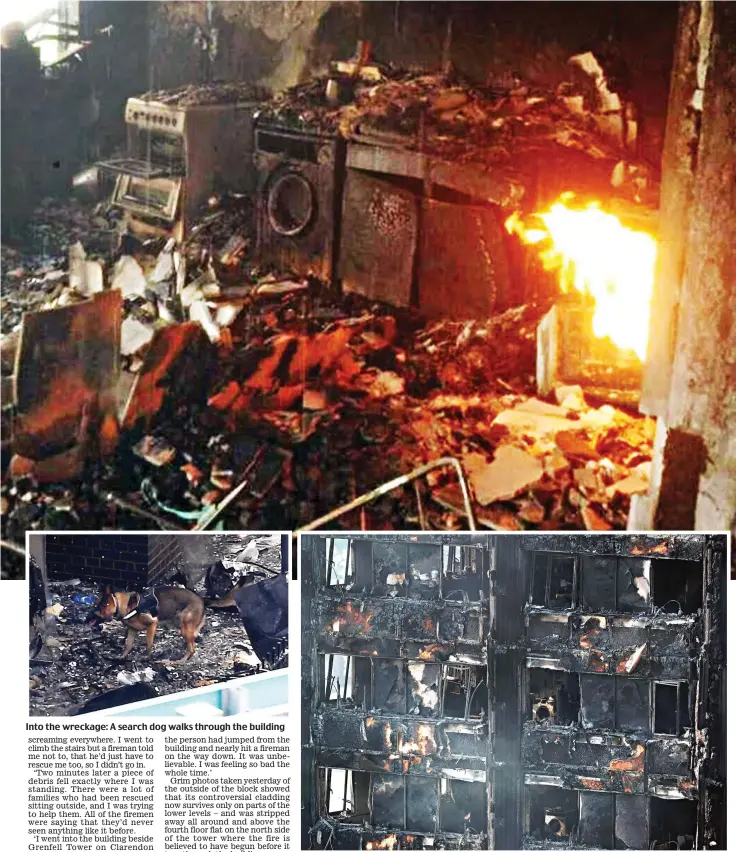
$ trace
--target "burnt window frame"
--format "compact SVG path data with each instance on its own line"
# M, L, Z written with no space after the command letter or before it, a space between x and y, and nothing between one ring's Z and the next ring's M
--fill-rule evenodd
M523 836L534 841L538 848L569 848L576 832L580 813L580 790L562 787L555 785L547 785L538 782L534 784L523 783L522 808L522 828ZM541 838L542 847L537 845L541 842L532 833L532 804L533 790L549 787L552 791L565 791L565 795L574 795L575 799L576 822L568 836L556 840L546 837Z
M537 610L548 610L555 613L570 613L580 605L578 589L580 584L580 560L579 555L553 551L534 550L529 552L529 562L527 586L527 604ZM550 602L550 598L553 563L562 561L572 563L572 575L570 601L569 605L563 607L553 606ZM546 565L544 569L546 573L544 599L544 603L534 603L535 589L535 582L537 571L537 561L540 556L546 559Z
M447 797L447 793L442 791L444 783L451 792L453 783L461 779L451 779L440 776L435 777L364 770L358 770L318 765L318 776L317 805L320 816L330 818L343 825L364 824L364 812L353 813L345 817L336 816L342 811L329 812L329 791L333 771L342 771L346 773L342 799L344 812L347 799L348 781L358 774L364 775L368 777L367 814L370 819L368 824L379 833L384 829L391 834L397 831L428 835L438 832L456 836L463 836L460 832L449 831L443 827L446 815L443 804ZM386 826L376 822L373 796L375 780L401 779L402 784L403 812L402 824ZM435 824L430 830L411 827L411 816L408 800L409 784L418 783L433 784L435 795ZM462 784L476 784L483 789L482 799L485 811L488 805L486 784L481 781L461 781Z
M333 771L345 772L345 781L343 795L343 812L347 801L348 779L353 780L356 773L368 776L367 815L371 814L372 772L364 770L356 770L345 767L317 765L317 808L320 816L332 819L341 824L360 824L362 813L358 814L354 812L348 816L344 817L337 816L337 812L329 811L330 789Z
M556 672L568 678L574 678L577 682L577 717L571 721L560 721L559 716L559 708L557 712L557 719L551 726L567 727L572 724L576 727L580 727L581 700L580 693L580 673L561 669L551 669L538 665L525 665L523 684L525 698L524 717L524 725L530 725L535 728L542 728L548 724L548 720L535 720L532 712L534 705L532 698L532 672L546 670Z
M484 684L489 691L487 666L472 663L427 661L414 659L371 656L328 651L318 653L318 668L320 679L318 706L322 708L342 709L347 705L367 713L379 712L389 716L408 716L430 720L445 719L454 722L459 721L473 723L488 718L488 707L484 706L480 715L470 715L471 707L475 693ZM399 663L405 698L404 709L388 709L384 706L379 708L374 706L376 693L376 664L381 662ZM412 698L412 678L409 668L417 665L429 666L438 670L438 687L437 704L432 713L416 713ZM355 674L356 661L370 666L370 678L363 693L369 697L359 702L353 695L340 694L335 698L329 698L332 692L331 665L337 656L348 659L345 683L339 681L341 694L345 692L349 676ZM452 669L467 671L464 715L445 714L445 701L448 678L447 672ZM485 671L486 680L476 679L475 685L471 687L473 674L477 670Z
M371 658L365 657L364 655L340 653L339 651L318 652L319 692L318 702L319 706L340 708L349 701L353 701L353 706L360 707L364 704L356 702L354 696L339 695L335 698L330 698L332 691L332 681L334 677L332 674L335 658L343 657L347 659L345 683L337 681L340 685L341 690L347 691L348 679L351 675L355 677L355 660L372 662ZM372 703L374 680L373 668L371 664L371 672L370 681L368 686L370 702Z
M350 537L338 535L329 537L327 546L325 550L325 563L322 567L321 580L324 589L347 589L349 583L352 578L350 571L352 565L354 570L355 559L353 543ZM335 544L339 541L347 541L347 554L346 558L344 580L341 582L336 582L332 583L331 580L335 565L334 553L335 551Z
M417 541L391 541L378 536L357 537L349 534L326 535L325 559L320 572L320 588L324 591L335 591L350 595L384 596L419 601L433 600L440 604L449 604L459 607L478 607L488 602L490 591L490 551L487 544L469 543L448 544L432 542L425 545L420 537ZM412 547L432 547L438 550L438 579L435 589L428 585L423 595L412 595L412 585L419 583L411 577ZM459 589L445 590L449 577L446 573L450 558L459 552L462 563L471 564L468 551L472 551L478 571L477 595L471 596ZM404 582L395 584L391 592L384 591L385 584L379 580L375 548L383 545L398 547L402 550L400 562L404 573ZM335 562L334 555L336 541L346 541L348 546L345 567L345 579L341 582L331 582ZM362 562L368 557L367 553L358 554L359 549L366 550L370 549L370 573Z
M621 615L630 618L642 617L653 614L653 604L652 583L653 565L657 560L650 557L633 557L614 554L607 555L589 554L582 554L580 563L579 580L579 608L586 613L605 613L613 615ZM622 609L620 597L620 576L622 564L631 559L639 559L650 562L650 576L646 578L650 588L648 599L645 606L639 609ZM613 593L612 606L605 607L588 604L585 593L586 577L586 570L585 566L586 560L590 562L597 560L610 560L615 563L615 569L613 573Z
M687 566L687 569L692 570L699 568L700 586L698 604L694 611L684 611L680 607L680 617L689 618L694 616L703 611L705 593L704 582L701 563L693 560L685 559L651 559L653 564L660 564L669 563L671 569L677 566ZM659 597L658 580L657 574L664 573L652 571L652 575L650 589L651 605L654 612L663 612L669 615L675 615L674 613L666 612L667 605L677 599L670 598L663 603L655 604L655 597Z
M592 672L578 672L580 695L580 731L605 730L621 734L644 733L651 735L654 731L654 708L653 681L648 678L635 678L627 675ZM612 697L613 717L611 726L601 726L593 728L585 728L582 723L583 717L582 678L609 678L613 685ZM634 682L645 684L648 698L647 717L647 725L641 729L631 726L622 727L620 722L619 701L619 684Z
M651 734L661 737L667 737L678 739L686 736L686 729L694 730L694 724L692 712L690 706L690 690L691 682L687 680L672 680L652 679L650 683L650 712ZM656 730L656 694L657 686L676 687L675 714L675 734ZM683 706L682 695L684 691L686 697L687 717L689 725L682 725Z
M616 827L619 797L628 799L633 796L645 800L647 819L646 829L647 841L647 848L651 848L652 836L651 800L658 797L645 793L630 794L611 790L594 791L572 788L561 788L555 785L546 785L538 782L534 784L523 783L524 792L522 800L523 814L522 832L525 839L532 840L537 844L541 842L531 834L532 818L530 789L535 790L549 786L553 790L566 789L576 797L577 819L569 835L558 840L547 837L542 839L542 846L537 848L582 848L579 832L582 804L581 795L612 796L610 845L601 844L594 847L586 844L585 848L609 849L622 848L616 845L617 838Z
M472 700L478 688L484 683L489 691L488 680L476 682L475 686L471 689L469 684L474 669L484 669L488 677L488 667L470 663L442 663L440 674L440 691L437 718L455 721L476 722L482 719L488 720L488 707L484 708L484 714L477 716L470 716L470 709ZM445 711L446 688L448 679L446 673L447 669L464 669L468 671L464 716L447 715Z

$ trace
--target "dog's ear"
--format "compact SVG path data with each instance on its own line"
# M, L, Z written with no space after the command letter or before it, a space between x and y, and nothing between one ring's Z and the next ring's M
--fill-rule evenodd
M128 607L129 611L131 611L139 606L141 599L140 593L136 592L130 592L128 599Z
M99 595L103 598L108 596L108 595L112 594L112 590L110 584L106 584L100 587L100 591Z

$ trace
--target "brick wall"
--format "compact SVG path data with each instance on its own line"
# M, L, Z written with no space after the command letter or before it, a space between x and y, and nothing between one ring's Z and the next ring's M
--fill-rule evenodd
M148 567L149 585L163 581L181 561L182 554L178 536L174 535L165 535L153 534L148 536L149 543L148 547L149 563Z
M149 570L148 535L124 534L101 535L91 534L76 534L72 535L46 535L46 562L49 579L77 578L111 583L131 587L148 583Z

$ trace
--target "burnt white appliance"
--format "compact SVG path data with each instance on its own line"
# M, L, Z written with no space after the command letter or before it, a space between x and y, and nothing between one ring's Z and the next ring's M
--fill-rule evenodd
M270 262L301 275L313 274L327 281L333 280L338 254L342 181L344 166L344 142L338 137L292 130L260 120L256 125L254 147L257 200L257 250L261 262Z
M125 109L128 156L104 161L97 165L117 175L111 203L128 214L134 229L170 232L181 238L191 226L200 207L220 187L237 192L249 192L253 187L252 147L253 143L253 114L258 104L254 101L227 100L214 103L197 101L197 91L189 87L180 93L158 94L155 99L147 95L128 99ZM203 89L202 97L211 96L212 89Z

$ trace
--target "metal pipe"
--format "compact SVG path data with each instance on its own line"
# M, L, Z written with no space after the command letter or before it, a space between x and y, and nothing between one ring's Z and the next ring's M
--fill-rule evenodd
M154 523L162 529L165 530L182 532L186 529L166 520L132 502L126 500L112 493L108 493L106 496L107 501L112 503L117 507Z
M317 529L351 511L365 505L373 500L409 483L440 467L451 466L455 469L460 483L465 511L468 519L468 526L471 531L477 531L470 501L469 493L463 470L458 460L453 457L443 457L419 467L411 472L384 483L373 490L336 509L300 528L297 532L304 532Z

